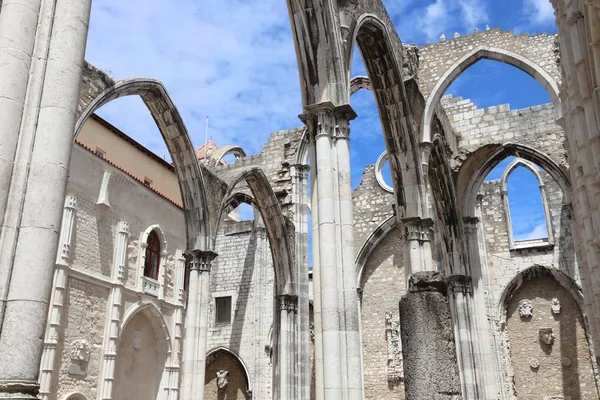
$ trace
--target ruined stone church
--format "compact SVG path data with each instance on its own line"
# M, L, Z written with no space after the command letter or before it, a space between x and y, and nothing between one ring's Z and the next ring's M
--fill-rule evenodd
M301 115L297 128L272 133L259 154L249 154L239 145L193 147L183 120L163 83L151 78L110 77L84 61L91 0L3 0L0 15L0 399L89 400L313 399L326 400L396 399L417 400L599 399L600 305L600 55L600 2L596 0L552 0L559 34L528 35L489 29L418 46L402 44L381 0L287 0L296 51L303 108L288 112ZM549 94L550 104L521 109L500 105L481 109L468 99L443 95L448 87L465 70L483 58L516 66L537 80ZM350 168L351 122L357 116L351 106L352 95L360 90L373 90L387 150L364 170L360 184L352 190ZM147 106L170 152L170 164L95 113L104 105L123 96L139 96ZM526 171L538 183L534 193L520 194L540 197L545 229L536 238L523 238L512 229L509 179L516 170ZM353 47L358 47L369 76L350 75ZM486 178L498 165L506 165L495 180ZM386 163L392 172L388 181L383 173Z

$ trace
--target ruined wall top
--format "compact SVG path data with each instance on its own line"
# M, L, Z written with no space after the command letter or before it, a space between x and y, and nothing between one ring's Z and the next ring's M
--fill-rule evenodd
M498 29L492 29L472 33L468 35L442 40L438 42L427 44L419 48L419 61L418 82L424 97L428 98L437 83L452 66L464 57L475 52L481 48L498 50L498 61L503 61L504 52L514 53L527 59L536 64L542 69L559 85L561 77L559 62L557 35L542 34L536 35L522 34L516 35L511 31L502 31ZM462 70L466 70L470 66L465 66Z

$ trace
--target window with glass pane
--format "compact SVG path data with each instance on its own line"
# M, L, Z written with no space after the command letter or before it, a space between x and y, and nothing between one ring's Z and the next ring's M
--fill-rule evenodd
M160 259L160 255L161 251L159 238L155 231L152 231L149 235L147 241L146 254L145 259L144 272L144 276L157 280L158 280L158 276Z
M215 298L216 310L216 324L227 324L231 323L231 314L232 296L227 296L225 297L219 297Z

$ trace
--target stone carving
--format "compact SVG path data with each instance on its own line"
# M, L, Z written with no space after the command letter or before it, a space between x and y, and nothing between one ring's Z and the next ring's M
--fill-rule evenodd
M562 358L561 362L564 367L570 367L572 363L571 359L569 357L566 357Z
M138 330L134 330L133 335L133 345L134 349L140 349L142 346L142 332Z
M558 298L552 298L551 303L551 308L552 314L560 314L561 308L562 307Z
M552 346L554 342L555 336L553 333L552 328L541 328L539 331L539 337L540 341L541 341L548 346Z
M460 36L461 35L457 32L454 33L454 38L459 38Z
M388 382L393 382L400 381L403 377L403 364L400 337L400 323L399 318L395 319L393 317L393 313L388 311L385 315L385 330L388 349L387 372Z
M70 353L71 361L79 363L89 361L90 355L91 350L89 345L86 340L80 339L71 343L71 349Z
M538 359L534 358L533 357L530 361L530 367L537 370L539 368L540 364Z
M91 348L87 341L82 339L78 339L71 343L71 348L70 352L71 364L68 370L69 374L75 375L79 375L83 376L87 374L87 364L90 358Z
M519 303L518 310L521 318L530 318L532 317L533 305L530 299L523 299L519 301Z
M443 34L441 34L440 39L440 41L444 41L446 40L446 36Z
M220 390L224 389L228 386L229 382L229 375L228 377L229 372L225 370L221 370L216 373L217 379L217 385Z

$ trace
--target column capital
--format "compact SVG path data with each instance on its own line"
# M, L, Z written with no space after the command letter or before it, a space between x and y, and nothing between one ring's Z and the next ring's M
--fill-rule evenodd
M297 296L289 295L281 295L277 296L279 300L279 309L282 310L286 310L289 314L289 312L293 312L296 313L298 309L298 300Z
M411 217L403 218L402 221L406 229L406 237L407 241L412 241L427 242L431 241L431 238L433 230L433 221L431 218Z
M183 255L188 263L190 264L190 270L194 270L210 272L211 268L211 263L218 255L217 253L211 250L206 250L192 249L184 252Z
M468 293L472 293L472 277L465 275L452 275L447 278L449 288L454 292Z
M293 177L298 177L302 179L307 179L310 168L310 166L309 165L301 164L292 164L291 175Z
M350 130L349 127L349 121L355 119L357 115L349 104L336 106L329 101L310 105L305 107L305 113L298 116L308 127L310 133L316 137L321 136L329 136L336 139L349 139Z
M463 217L463 224L465 233L469 235L470 234L476 234L477 232L479 221L480 221L478 217Z

